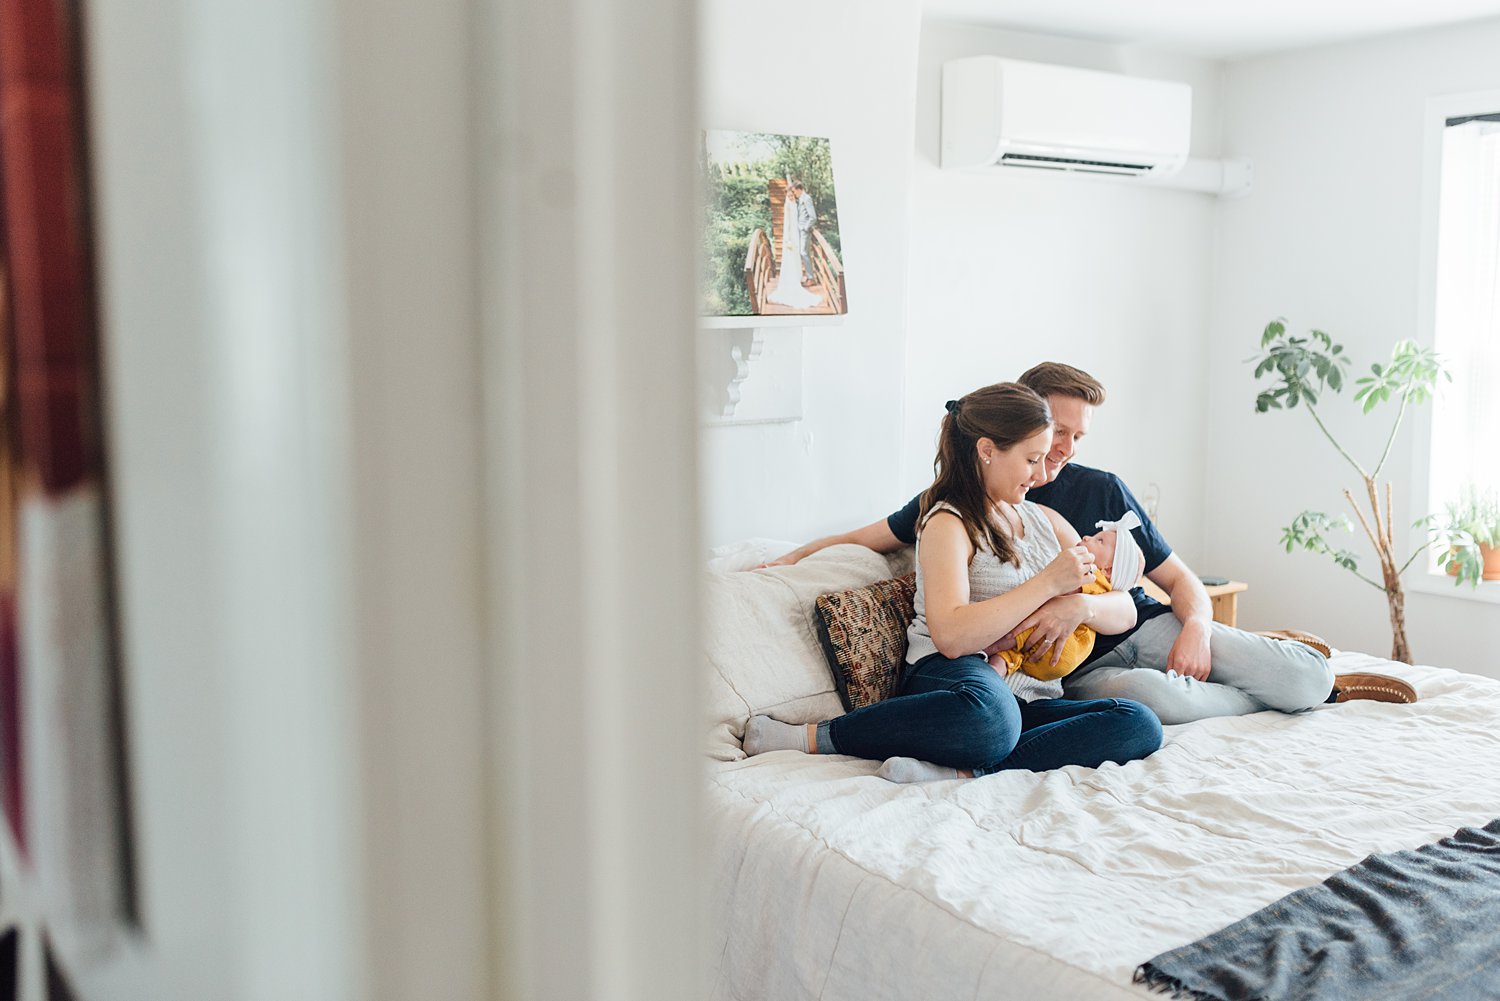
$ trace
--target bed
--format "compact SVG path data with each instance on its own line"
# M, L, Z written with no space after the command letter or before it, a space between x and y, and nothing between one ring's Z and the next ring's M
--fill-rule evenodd
M718 1001L865 1001L963 998L1118 1001L1162 996L1132 981L1137 967L1158 954L1196 940L1376 853L1417 847L1500 815L1500 682L1444 669L1398 664L1358 653L1335 652L1336 671L1381 671L1409 680L1421 698L1413 706L1358 701L1293 716L1270 712L1167 727L1163 748L1144 762L902 786L878 778L876 761L775 752L747 760L738 747L745 719L754 711L801 723L843 712L816 633L813 604L818 595L871 583L910 569L859 547L839 545L789 568L711 575L707 581L709 682L710 996Z

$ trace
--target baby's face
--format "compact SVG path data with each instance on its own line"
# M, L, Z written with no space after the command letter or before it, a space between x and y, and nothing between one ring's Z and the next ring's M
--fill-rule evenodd
M1117 537L1115 530L1107 530L1081 538L1081 544L1085 546L1093 557L1098 568L1108 572L1112 569Z

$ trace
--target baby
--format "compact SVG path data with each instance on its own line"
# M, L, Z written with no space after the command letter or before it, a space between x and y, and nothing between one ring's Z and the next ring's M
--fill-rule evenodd
M1129 531L1143 524L1133 509L1128 511L1116 521L1101 520L1096 524L1100 531L1080 540L1093 557L1096 567L1094 580L1081 587L1081 593L1099 595L1114 590L1126 591L1134 587L1142 575L1143 553ZM1033 630L1029 629L1017 634L1013 643L1004 637L985 650L991 666L1007 675L1019 670L1038 680L1053 680L1067 675L1082 663L1093 649L1096 633L1091 627L1080 624L1064 642L1061 659L1053 665L1051 649L1043 660L1024 660L1022 652Z

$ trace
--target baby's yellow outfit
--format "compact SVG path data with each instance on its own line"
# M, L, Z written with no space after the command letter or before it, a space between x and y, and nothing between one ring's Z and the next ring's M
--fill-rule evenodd
M1090 626L1080 624L1064 642L1061 659L1055 665L1051 662L1053 651L1048 650L1043 661L1024 661L1022 652L1033 630L1028 629L1017 635L1016 647L996 654L1005 664L1007 676L1019 670L1038 680L1052 680L1064 677L1080 665L1090 654L1094 646L1096 633ZM1111 582L1103 570L1096 568L1094 580L1082 588L1083 594L1098 595L1110 593Z

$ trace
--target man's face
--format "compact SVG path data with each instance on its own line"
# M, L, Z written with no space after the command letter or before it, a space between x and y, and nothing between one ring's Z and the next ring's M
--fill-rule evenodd
M1052 395L1047 398L1054 422L1052 441L1043 466L1044 476L1043 483L1051 482L1074 456L1078 442L1087 434L1092 418L1094 407L1080 398L1070 396Z

